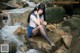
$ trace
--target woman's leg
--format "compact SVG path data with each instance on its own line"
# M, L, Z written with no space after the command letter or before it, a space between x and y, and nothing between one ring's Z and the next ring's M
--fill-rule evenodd
M44 27L41 25L40 25L34 29L33 30L32 32L33 34L34 35L38 33L38 31L40 31L44 38L48 41L51 46L55 46L53 42L51 41L53 40L50 40L45 31Z

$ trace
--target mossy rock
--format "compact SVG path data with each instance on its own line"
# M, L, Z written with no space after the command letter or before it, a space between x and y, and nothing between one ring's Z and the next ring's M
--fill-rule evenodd
M6 9L8 7L2 3L0 3L0 9ZM3 6L4 6L4 7L3 8Z
M28 4L24 4L23 7L28 7L29 5Z
M63 22L62 27L67 26L69 26L72 31L76 31L77 29L77 33L79 34L76 34L80 36L79 33L80 35L80 18L75 17L71 17L73 18L67 19L67 20Z
M50 23L56 22L57 23L63 20L63 16L65 15L65 10L61 7L53 7L49 8L46 8L46 20L49 24Z
M0 9L4 9L8 7L2 3L4 2L5 3L6 3L10 1L11 0L0 0ZM3 8L3 6L4 6L4 7Z
M17 45L15 43L11 42L9 45L9 49L10 47L9 52L10 53L16 53L17 49Z
M73 10L74 15L75 14L79 14L80 16L80 9L78 8L77 8Z
M73 37L72 40L70 47L68 51L68 53L80 53L80 40L79 42L80 38L80 18L78 17L71 17L71 18L64 21L62 25L62 27L69 26L71 30L72 31L70 31ZM75 43L76 43L76 44L75 45Z

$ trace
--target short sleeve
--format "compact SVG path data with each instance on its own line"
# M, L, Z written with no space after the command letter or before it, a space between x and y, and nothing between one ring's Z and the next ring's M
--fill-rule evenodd
M32 16L31 14L30 19L35 22L37 20L35 16L33 14Z

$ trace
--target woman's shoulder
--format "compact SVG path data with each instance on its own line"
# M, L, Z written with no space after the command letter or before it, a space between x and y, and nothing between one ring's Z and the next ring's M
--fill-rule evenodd
M31 17L35 17L37 16L33 13L29 16Z

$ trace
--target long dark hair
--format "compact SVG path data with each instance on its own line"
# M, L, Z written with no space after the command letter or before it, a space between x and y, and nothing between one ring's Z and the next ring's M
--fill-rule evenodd
M34 11L38 11L40 9L44 10L43 11L43 13L39 16L43 15L44 16L44 20L46 20L45 17L45 5L44 4L40 4L39 6L34 8L34 9L28 16L27 22L29 23L30 21L30 16L33 12L34 14Z

